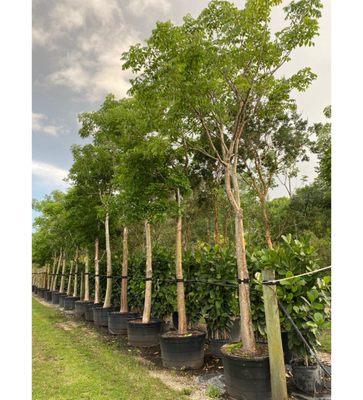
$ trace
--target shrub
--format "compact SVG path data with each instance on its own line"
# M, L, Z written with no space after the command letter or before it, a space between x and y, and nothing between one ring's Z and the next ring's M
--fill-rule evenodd
M330 285L331 279L329 275L323 276L316 274L280 282L277 286L277 294L279 299L284 305L291 317L310 345L315 348L320 345L318 338L322 331L330 327ZM251 258L255 274L253 285L255 294L259 291L262 300L261 270L266 269L275 269L277 279L288 277L315 270L321 267L314 247L310 245L309 238L293 239L291 235L283 236L283 242L272 250L261 250L255 253ZM289 320L280 311L280 318L282 330L289 332L289 346L295 359L308 359L308 351L293 328ZM265 334L264 316L260 304L253 303L254 316L261 333Z
M209 337L217 338L226 338L231 327L233 317L238 314L238 305L237 288L196 282L188 292L189 315L194 319L203 318L207 324ZM236 261L232 250L228 247L221 247L217 245L212 246L206 243L199 243L193 255L195 268L191 271L189 268L189 276L193 279L204 282L225 281L236 283Z

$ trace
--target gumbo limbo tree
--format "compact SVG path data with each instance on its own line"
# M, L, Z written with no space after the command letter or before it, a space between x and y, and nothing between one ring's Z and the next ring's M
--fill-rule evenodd
M287 174L296 169L297 161L308 161L307 152L309 141L309 132L307 128L307 121L302 119L296 112L296 106L293 100L282 101L278 95L276 101L271 94L268 104L260 107L246 125L239 153L238 168L243 181L247 184L256 195L260 204L261 212L265 230L265 237L268 248L273 249L270 219L268 207L268 192L275 185L275 181L279 174Z
M176 217L176 240L175 255L177 283L177 299L179 318L178 332L182 334L186 333L187 329L182 265L182 195L186 192L187 184L184 173L183 166L180 162L180 149L173 148L168 140L159 135L141 138L139 144L130 149L123 154L117 174L122 189L121 194L124 204L127 204L127 212L130 220L138 221L145 221L146 253L146 279L145 299L142 323L149 322L151 313L152 267L152 252L150 223L164 219L167 213Z
M186 16L181 26L175 26L170 22L158 23L144 46L138 45L132 46L128 52L123 54L124 68L132 70L136 75L132 82L131 92L152 103L154 98L162 98L164 107L160 111L165 119L180 120L190 131L190 138L200 150L215 160L216 164L223 167L226 193L235 216L235 241L238 276L241 280L248 280L248 275L244 235L243 216L238 175L241 166L239 160L240 147L244 145L245 128L261 107L269 102L271 97L289 99L293 90L304 91L315 76L309 68L305 68L288 77L279 74L283 65L289 62L293 50L300 47L313 45L314 38L318 33L318 22L322 5L320 0L307 0L291 1L284 9L286 25L276 33L271 30L271 13L274 7L281 5L282 0L247 0L244 8L240 9L228 1L211 1L197 18ZM239 285L241 324L241 337L244 350L253 353L256 348L251 319L249 285L245 283Z
M112 208L112 202L114 194L114 189L112 184L114 165L114 157L112 152L107 145L101 145L90 144L82 147L74 145L72 149L74 161L69 173L69 179L78 187L85 198L90 200L90 204L94 205L93 209L96 217L100 220L104 220L106 249L107 279L106 292L103 307L107 308L111 306L112 285L112 272L109 219ZM95 243L95 259L96 275L99 275L98 266L98 225L96 222ZM96 282L96 297L99 297L99 283ZM93 199L97 199L95 204Z

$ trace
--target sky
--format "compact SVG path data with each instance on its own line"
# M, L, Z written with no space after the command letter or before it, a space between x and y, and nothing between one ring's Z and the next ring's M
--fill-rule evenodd
M108 93L114 93L118 97L125 96L129 86L130 72L122 70L120 56L131 45L146 40L157 21L171 20L176 23L181 23L183 16L189 13L195 16L209 3L205 0L33 0L33 18L32 38L33 42L32 77L33 126L32 149L33 197L39 199L55 189L66 190L67 184L64 180L72 163L71 145L87 143L78 136L79 124L76 116L82 112L96 110ZM331 7L330 0L324 0L323 16L320 21L320 35L317 39L315 47L296 50L292 56L292 60L281 72L287 76L306 66L310 66L318 76L306 93L296 95L299 110L310 124L324 120L322 110L331 103L330 72L330 21ZM300 176L306 175L311 182L315 175L316 158L312 156L309 162L300 165ZM272 29L278 29L284 24L281 8L277 8L272 15ZM271 192L271 197L286 195L285 189L280 185ZM240 7L244 5L244 1L232 1ZM294 182L295 187L300 185L301 177Z

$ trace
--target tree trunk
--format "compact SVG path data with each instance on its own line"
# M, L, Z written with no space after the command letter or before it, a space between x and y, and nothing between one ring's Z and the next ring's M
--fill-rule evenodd
M52 287L53 289L53 284L56 270L57 262L57 256L55 252L53 259L53 264L51 278L50 286L49 290L53 290Z
M48 264L46 264L44 268L43 281L43 286L41 286L45 289L46 289L47 281L47 276Z
M227 196L235 212L235 245L236 249L237 271L239 279L248 279L248 274L246 258L243 221L243 210L241 206L238 179L236 172L231 173L231 165L227 163L225 170L225 180ZM250 303L249 286L247 283L239 283L239 297L241 338L243 347L246 351L252 353L256 351L256 347L252 324ZM231 186L231 180L232 178L233 192Z
M63 257L63 261L61 277L60 288L59 292L62 293L64 293L65 279L66 261L66 254L64 251Z
M58 261L57 269L56 273L54 277L52 290L55 291L56 291L57 284L57 280L59 273L62 260L62 251L61 249Z
M189 220L187 220L185 226L186 226L185 231L185 236L184 247L184 251L187 251L189 247L190 239L190 225Z
M80 283L80 300L84 301L84 273L83 268L80 273L80 278L81 276Z
M271 236L270 223L269 215L268 213L266 201L266 195L262 195L259 197L261 206L263 219L265 228L265 236L267 244L269 248L269 249L273 249L273 244Z
M67 293L66 291L67 296L70 296L71 292L72 277L73 271L73 269L74 263L72 259L70 262L70 268L68 282L67 289Z
M112 273L111 252L110 244L109 225L109 215L108 211L107 211L105 219L105 229L106 249L107 271L107 278L106 291L105 298L103 306L103 308L107 308L111 306L112 286Z
M146 284L145 291L144 308L143 312L142 323L146 323L150 322L151 314L151 310L152 288L152 254L151 235L151 231L149 222L145 220L145 225L146 247Z
M187 332L186 312L185 305L185 297L183 277L182 260L182 218L180 206L181 202L179 188L177 191L178 213L177 223L176 238L176 267L177 289L177 298L178 320L178 332L181 336Z
M50 286L51 276L50 270L50 266L48 263L47 272L47 282L46 289L49 290L50 290L51 284Z
M94 303L96 304L100 303L100 287L99 268L99 239L100 238L96 237L95 242L95 298Z
M121 294L121 303L120 312L123 313L127 313L128 311L127 290L127 286L128 280L127 276L128 272L128 228L124 226L123 233L123 251L122 272Z
M76 251L74 263L75 263L75 267L74 282L74 286L73 297L77 297L78 293L78 249L77 247Z
M84 301L89 301L90 297L89 292L89 257L88 250L86 247L85 259L85 263L84 282Z
M214 205L214 240L215 244L219 244L219 231L218 210L217 203L215 200L213 207Z

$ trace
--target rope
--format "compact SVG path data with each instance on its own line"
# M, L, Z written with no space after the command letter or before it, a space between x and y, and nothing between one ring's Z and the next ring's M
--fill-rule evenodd
M275 280L262 281L262 284L267 285L275 285L283 281L285 281L293 279L304 276L310 275L326 270L331 269L331 266L327 266L329 267L326 267L312 271L290 277L283 278Z

